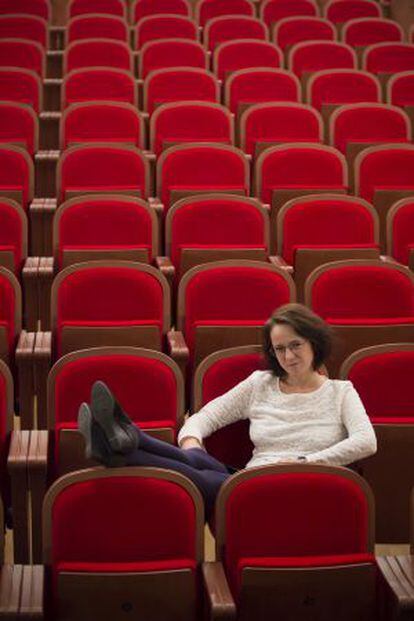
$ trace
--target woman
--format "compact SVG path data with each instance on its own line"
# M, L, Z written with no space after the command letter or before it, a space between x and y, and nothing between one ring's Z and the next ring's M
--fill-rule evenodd
M221 397L216 398L187 420L178 436L179 448L150 437L131 422L103 382L96 382L92 388L91 405L82 404L79 411L79 428L86 440L87 454L105 465L137 465L169 468L184 474L197 485L204 497L207 515L211 514L220 485L232 474L228 468L206 453L202 446L202 440L221 427L242 419L250 419L250 437L255 447L247 468L280 462L315 462L333 465L346 465L376 452L376 438L360 398L350 382L329 379L320 372L330 352L331 346L331 333L328 325L305 306L298 304L289 304L279 308L264 326L264 353L269 370L255 372Z

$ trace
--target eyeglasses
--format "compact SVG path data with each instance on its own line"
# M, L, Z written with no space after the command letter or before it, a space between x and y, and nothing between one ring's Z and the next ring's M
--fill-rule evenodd
M305 345L305 341L292 341L292 342L285 346L276 346L274 347L274 351L277 356L284 356L286 355L286 351L288 350L292 353L298 353L303 346Z

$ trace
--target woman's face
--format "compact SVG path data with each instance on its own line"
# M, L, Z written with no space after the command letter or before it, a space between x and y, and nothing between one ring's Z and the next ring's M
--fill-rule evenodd
M313 371L313 365L314 355L310 342L296 333L292 327L284 324L277 324L272 329L270 333L270 337L276 357L280 365L288 376L301 376Z

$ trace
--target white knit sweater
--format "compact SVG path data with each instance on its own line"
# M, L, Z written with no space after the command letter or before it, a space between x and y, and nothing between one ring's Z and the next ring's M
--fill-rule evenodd
M254 445L253 455L246 467L260 466L303 456L309 461L316 461L333 465L346 465L376 452L376 437L363 405L351 382L328 379L315 391L308 393L295 393L287 394L280 391L279 380L268 371L256 371L225 394L209 402L197 413L189 417L178 436L179 444L186 437L196 437L200 442L218 429L241 419L250 419L250 437Z

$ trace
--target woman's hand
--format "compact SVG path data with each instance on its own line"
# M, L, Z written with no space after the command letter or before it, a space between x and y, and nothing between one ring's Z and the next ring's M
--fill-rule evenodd
M185 437L181 443L180 448L184 450L195 448L203 448L197 438L193 437Z

